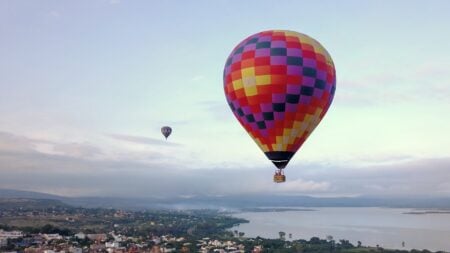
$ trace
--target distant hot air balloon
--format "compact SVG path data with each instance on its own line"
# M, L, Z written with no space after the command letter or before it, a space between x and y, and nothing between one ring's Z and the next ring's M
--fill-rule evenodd
M164 135L166 139L169 137L172 131L171 127L167 126L163 126L161 129L162 134Z
M336 86L335 67L329 54L317 41L307 35L291 31L281 30L270 30L251 35L236 46L227 59L224 71L224 89L227 101L233 113L261 149L277 168L274 178L274 182L285 182L283 170L324 116L332 102Z

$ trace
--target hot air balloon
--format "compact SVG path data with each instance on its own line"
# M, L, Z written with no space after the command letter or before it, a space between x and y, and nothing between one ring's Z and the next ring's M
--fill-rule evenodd
M169 137L172 131L172 128L168 126L164 126L161 128L161 132L167 140L168 136Z
M257 33L246 38L233 49L226 62L223 75L225 96L232 111L241 124L268 158L277 168L274 177L274 182L285 182L285 177L283 170L324 116L332 102L336 87L336 78L334 64L329 54L321 44L307 35L292 31L282 30L270 30Z

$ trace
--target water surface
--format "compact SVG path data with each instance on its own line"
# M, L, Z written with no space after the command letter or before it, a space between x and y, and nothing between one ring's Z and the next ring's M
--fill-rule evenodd
M450 213L405 214L418 210L393 208L314 208L314 211L255 212L248 212L238 213L233 216L246 219L251 223L242 224L231 229L244 232L245 236L254 237L259 236L267 238L278 238L278 232L282 231L286 233L286 239L291 232L293 239L309 239L314 236L325 238L330 234L335 240L346 239L356 245L358 240L367 246L377 246L394 249L422 249L450 251ZM402 247L402 242L405 242L405 247Z

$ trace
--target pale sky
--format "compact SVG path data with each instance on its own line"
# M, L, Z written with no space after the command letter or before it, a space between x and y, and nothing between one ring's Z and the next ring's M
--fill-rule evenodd
M337 196L378 195L409 195L450 196L450 2L446 1L193 1L134 1L108 0L76 1L22 1L0 0L0 188L39 191L71 196L132 196L264 193ZM285 29L305 33L319 41L329 52L335 63L337 74L337 87L334 101L324 119L286 167L287 183L278 185L271 182L274 167L236 120L227 105L223 90L222 72L227 56L238 43L249 35L269 29ZM171 125L174 131L167 142L159 132L162 125Z

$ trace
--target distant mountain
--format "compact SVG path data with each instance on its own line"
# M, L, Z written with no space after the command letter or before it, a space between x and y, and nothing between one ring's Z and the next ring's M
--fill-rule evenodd
M39 199L58 200L70 205L91 208L99 207L106 208L135 209L198 209L202 208L215 209L242 209L264 207L387 207L410 208L450 208L450 198L426 198L422 197L418 198L369 197L365 196L359 197L345 197L323 198L303 196L262 195L207 196L197 196L189 198L173 197L175 198L136 198L102 197L66 197L42 193L34 192L0 189L0 198L22 198Z
M61 201L57 200L41 199L19 198L0 198L0 206L2 210L8 210L25 209L32 210L52 208L60 208L69 207L69 205L64 203Z
M202 206L206 208L211 207L234 208L238 209L260 207L386 207L409 208L450 208L450 198L400 198L364 197L345 197L323 198L304 196L261 195L241 195L235 196L210 197L206 196L186 199L177 198L167 202L171 205L181 207L198 206Z
M21 198L40 199L63 199L64 197L59 196L55 195L37 192L28 191L24 191L7 189L0 189L0 198Z
M107 197L68 197L44 193L37 192L16 190L6 189L0 189L0 199L33 199L56 200L77 207L95 208L99 207L106 208L138 209L157 208L164 208L161 206L151 198L142 199L138 198L129 198Z

